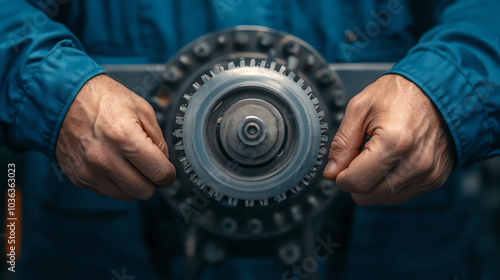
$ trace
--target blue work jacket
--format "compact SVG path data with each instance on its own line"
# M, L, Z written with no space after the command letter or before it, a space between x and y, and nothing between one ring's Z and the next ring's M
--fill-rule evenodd
M49 0L15 1L0 0L0 142L16 150L30 150L26 183L24 187L25 201L23 253L18 275L25 279L111 279L124 268L139 279L157 279L144 244L137 202L119 202L75 187L60 173L55 162L54 148L62 121L74 97L87 80L105 71L100 64L130 64L163 63L181 47L196 38L209 32L237 25L262 25L294 34L312 45L330 62L396 62L390 73L400 74L417 84L430 98L442 114L454 143L459 167L500 154L500 0L448 0L438 1L364 0L355 1L329 0L306 1L302 0L141 0ZM456 202L456 184L451 180L440 189L398 206L358 208L355 213L346 266L346 279L442 279L455 276L462 280L474 267L472 259L476 255L474 224L470 211L463 210Z

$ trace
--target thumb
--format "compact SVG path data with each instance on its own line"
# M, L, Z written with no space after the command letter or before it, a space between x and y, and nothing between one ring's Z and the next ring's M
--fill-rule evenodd
M359 104L354 97L347 106L345 115L337 132L332 141L329 154L329 160L324 170L323 175L326 179L334 180L340 172L347 168L354 158L358 156L360 147L363 143L365 136L365 131L366 107Z

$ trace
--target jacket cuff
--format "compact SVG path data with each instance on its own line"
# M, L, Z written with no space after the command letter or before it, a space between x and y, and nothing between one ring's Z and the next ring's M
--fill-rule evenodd
M461 70L461 69L443 54L432 51L418 51L410 53L385 74L398 74L410 80L420 87L434 103L441 113L448 127L454 142L457 154L457 160L458 166L473 162L473 158L479 158L486 152L480 150L480 147L484 147L488 145L488 134L489 136L488 118L482 101L471 81Z
M75 49L70 40L64 40L57 44L41 61L25 87L23 96L14 116L13 128L14 140L22 148L43 151L51 160L55 160L55 146L60 127L68 109L76 95L84 84L93 77L106 71L81 50Z

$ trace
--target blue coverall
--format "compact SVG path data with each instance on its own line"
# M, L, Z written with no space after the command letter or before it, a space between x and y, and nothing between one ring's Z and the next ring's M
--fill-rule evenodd
M14 149L37 151L29 155L25 195L23 251L17 274L20 279L113 279L112 270L120 271L123 267L138 279L157 279L144 245L137 202L121 202L75 187L54 168L54 148L62 121L74 97L87 80L105 71L98 65L107 64L163 63L181 47L195 38L212 31L243 24L262 25L294 34L312 45L331 62L398 62L389 72L403 75L418 85L432 100L444 117L456 149L458 167L500 154L500 0L445 0L441 1L361 0L357 1L327 0L308 1L302 0L141 0L49 0L17 1L0 0L0 142ZM441 188L399 206L356 208L348 256L345 279L462 279L474 272L482 271L482 255L478 243L477 223L470 210L459 206L455 181L451 180ZM267 272L264 268L252 271L263 280ZM249 275L242 275L240 279L248 279Z

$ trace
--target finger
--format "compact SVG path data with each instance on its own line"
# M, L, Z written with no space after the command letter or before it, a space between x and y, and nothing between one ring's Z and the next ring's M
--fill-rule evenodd
M400 157L399 163L382 178L370 191L363 193L352 193L353 200L360 206L367 206L375 204L379 204L386 199L393 197L410 184L423 180L430 171L420 172L415 170L415 166L410 160Z
M400 157L392 154L382 142L383 141L380 136L375 134L366 144L364 150L351 162L347 168L338 174L336 182L339 188L344 191L350 193L365 193L371 191L398 163Z
M105 177L98 175L94 177L93 181L90 181L83 178L74 171L70 179L72 183L79 187L87 189L97 194L101 195L115 198L120 200L129 201L135 198L131 196L122 191L118 186L111 181ZM97 181L99 183L93 183Z
M161 129L157 121L156 116L153 109L149 103L145 102L144 108L142 110L140 114L140 121L146 134L150 137L153 142L163 153L168 159L169 157L168 148Z
M155 194L156 188L152 181L147 178L134 166L127 160L123 156L117 155L112 155L113 159L112 160L113 163L112 170L107 170L106 177L117 185L123 191L128 195L138 199L145 200L149 198Z
M96 193L106 196L125 201L130 201L135 199L136 198L128 194L118 187L119 186L109 179L105 177L101 177L99 181L99 185L94 187L95 186L89 186L91 190L96 191L98 191Z
M323 174L326 179L334 180L341 171L348 167L351 162L359 153L359 149L362 144L365 137L365 131L364 124L366 117L366 110L364 106L356 105L359 103L353 99L347 106L345 115L337 132L332 141L329 154L329 161L325 169Z
M146 133L138 123L137 126L131 134L130 147L124 151L125 158L136 168L150 180L155 184L161 186L167 186L172 184L175 179L175 169L168 159L158 146L155 145L150 137Z

